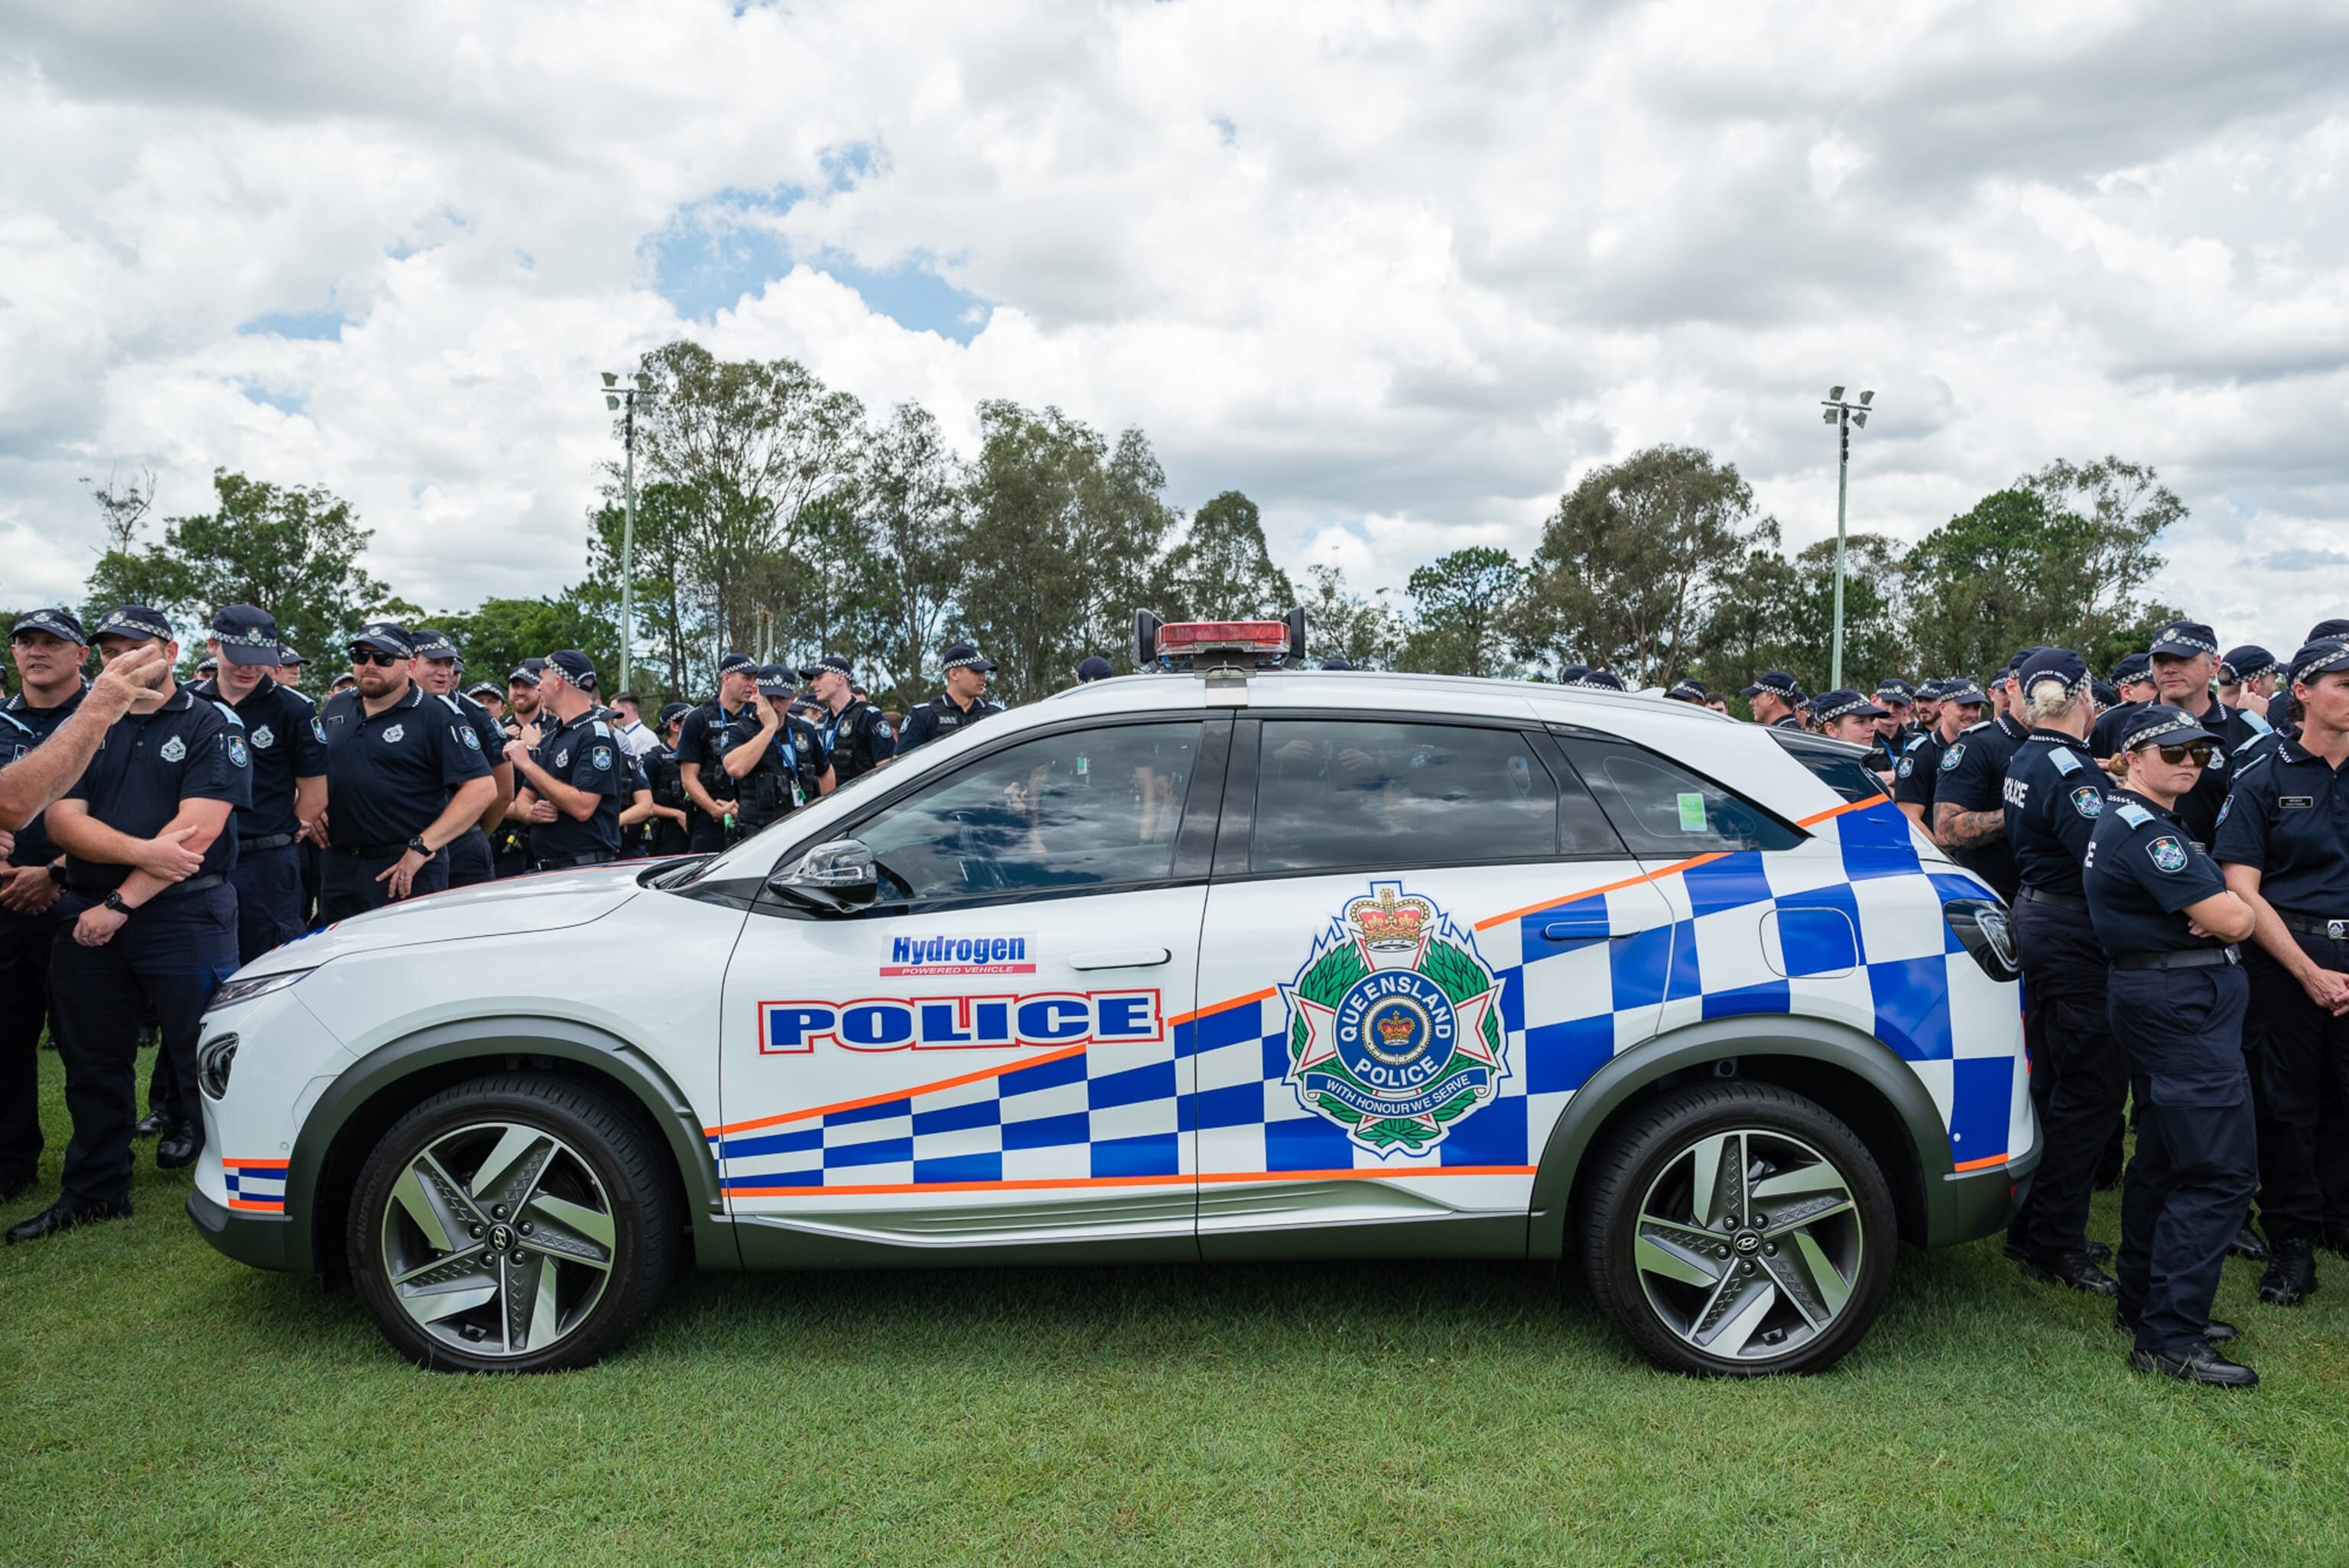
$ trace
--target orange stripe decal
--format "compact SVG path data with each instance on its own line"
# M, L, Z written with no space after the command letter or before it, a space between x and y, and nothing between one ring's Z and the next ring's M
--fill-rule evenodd
M2008 1161L2009 1156L2005 1152L1978 1159L1957 1162L1953 1167L1954 1172L1964 1172L2002 1165Z
M1200 1007L1192 1012L1174 1016L1164 1020L1169 1026L1184 1025L1271 997L1278 994L1278 988L1269 986L1243 995L1226 999Z
M1549 909L1609 892L1652 882L1725 857L1728 851L1713 851L1687 858L1645 873L1537 903L1487 918L1475 923L1475 929L1480 932Z
M761 1197L887 1195L951 1191L1012 1191L1147 1186L1179 1186L1196 1181L1204 1183L1292 1182L1367 1179L1379 1180L1461 1176L1532 1176L1537 1168L1530 1165L1493 1165L1489 1166L1415 1167L1278 1171L1206 1172L1196 1176L1138 1176L962 1181L732 1188L726 1194L730 1198Z
M248 1200L231 1196L227 1201L227 1206L233 1210L271 1212L283 1212L285 1206L283 1200Z
M1878 797L1864 800L1841 803L1837 806L1798 820L1795 826L1808 827L1848 812L1866 809L1887 802L1885 798Z
M290 1161L284 1160L237 1159L224 1158L219 1162L225 1168L254 1168L285 1170L288 1168Z

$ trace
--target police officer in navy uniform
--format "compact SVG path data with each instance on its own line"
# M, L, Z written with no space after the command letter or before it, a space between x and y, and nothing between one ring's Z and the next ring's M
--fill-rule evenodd
M2230 707L2251 711L2264 717L2271 701L2278 690L2282 668L2273 654L2258 645L2244 645L2229 650L2221 655L2217 680L2219 699Z
M2265 714L2272 729L2282 730L2298 723L2292 711L2293 701L2288 673L2268 703ZM2349 638L2349 619L2329 619L2318 622L2302 639L2303 645L2336 638Z
M0 1202L11 1201L32 1188L45 1141L40 1125L36 1048L50 1015L48 975L52 944L64 914L65 857L48 839L45 816L36 815L16 831L0 872ZM79 709L88 686L80 672L87 659L88 636L78 617L63 608L43 608L18 616L10 633L10 650L22 687L0 706L0 771L29 754Z
M840 784L858 778L895 755L896 742L878 710L853 691L850 663L845 657L837 654L824 655L808 673L813 696L823 710L815 726Z
M2110 1253L2088 1242L2085 1233L2098 1161L2119 1123L2128 1084L2127 1058L2109 1028L2106 961L2086 903L2081 869L2094 829L2106 811L2106 772L2086 754L2091 677L2085 660L2070 650L2048 647L2026 659L2016 683L2030 732L2009 764L2003 794L2006 831L2021 881L2012 916L2022 972L2025 1038L2031 1063L2030 1085L2042 1125L2044 1158L2010 1224L2006 1250L2030 1278L2101 1295L2114 1295L2117 1286L2097 1264Z
M2195 843L2208 848L2232 778L2230 754L2272 729L2263 715L2235 709L2217 701L2209 687L2219 670L2220 652L2215 633L2207 624L2176 621L2163 627L2153 641L2150 657L2152 677L2158 691L2158 704L2180 708L2212 734L2217 745L2193 792L2178 805L2178 814ZM2109 745L2121 727L2135 727L2131 721L2116 719L2092 738L2092 748ZM2097 750L2100 761L2112 757L2110 750Z
M781 665L761 666L757 680L762 701L755 717L736 718L722 736L721 767L738 788L740 821L746 832L763 827L835 788L836 779L813 725L790 711L793 672Z
M278 685L271 673L282 661L274 617L254 605L230 605L214 614L209 645L224 667L212 682L195 688L199 696L228 706L241 717L251 758L251 803L234 815L237 857L231 879L237 894L239 962L247 963L305 933L301 840L308 824L322 820L326 806L326 747L316 709L301 696Z
M2255 929L2252 908L2229 889L2218 864L2196 846L2174 808L2194 787L2217 741L2191 715L2165 704L2142 707L2117 743L2123 769L2092 835L2084 867L2084 889L2095 931L2108 958L2108 1020L2129 1057L2141 1090L2137 1143L2124 1182L2116 1326L2135 1336L2128 1365L2204 1384L2249 1388L2258 1377L2218 1350L2236 1331L2209 1315L2224 1257L2243 1219L2257 1176L2256 1135L2241 1033L2250 989L2235 945Z
M1798 710L1806 701L1799 684L1787 672L1773 670L1764 672L1752 684L1741 689L1740 695L1749 700L1754 721L1771 727L1799 729L1803 727Z
M506 754L523 785L517 799L529 814L534 870L547 871L605 863L619 858L621 800L629 791L627 761L595 696L595 672L584 652L564 649L543 659L539 687L539 727L506 743Z
M971 644L956 644L946 650L943 664L945 692L911 710L897 741L896 753L902 756L935 738L954 734L988 716L1003 711L1000 705L988 701L984 695L988 674L997 667Z
M2254 911L2258 939L2247 956L2263 1100L2260 1156L2260 1212L2271 1256L2259 1288L2263 1302L2294 1305L2316 1288L2313 1251L2323 1234L2324 1205L2318 1177L2317 1126L2326 1090L2349 1095L2349 782L2340 776L2349 760L2349 639L2331 638L2303 645L2292 657L2291 691L2302 712L2300 730L2244 767L2221 810L2214 854L2224 864L2227 885Z
M416 683L411 675L412 642L404 626L377 622L361 630L350 648L356 686L330 697L320 717L328 751L328 848L324 859L319 915L329 923L448 886L447 844L479 821L497 789L479 738L456 709Z
M1877 754L1868 766L1881 772L1889 773L1897 758L1921 729L1913 720L1915 710L1915 688L1902 677L1889 676L1879 680L1873 694L1875 705L1882 713L1875 722L1877 738L1871 749Z
M680 775L697 812L689 830L689 849L697 854L725 849L729 837L728 821L738 814L734 779L720 767L725 732L737 722L747 718L755 725L760 706L759 665L745 654L728 651L719 661L717 696L690 711L681 725L677 748Z
M219 985L237 968L235 893L228 880L238 855L232 813L250 803L250 749L236 713L175 684L168 663L159 668L150 694L112 727L79 781L47 813L48 835L67 854L65 920L55 933L51 961L56 1042L64 1064L74 1132L65 1157L61 1195L49 1209L7 1232L10 1244L129 1213L135 1060L142 1008L153 1008L183 1097L171 1107L175 1122L157 1148L157 1165L171 1169L192 1163L202 1148L202 1127L193 1102L196 1047L202 1013ZM169 621L147 606L120 605L102 619L95 633L101 657L110 663L151 644L175 663L179 648Z
M1987 696L1971 681L1960 677L1932 679L1919 688L1920 700L1930 700L1934 704L1936 726L1910 740L1894 767L1893 795L1897 804L1912 823L1930 836L1936 788L1940 775L1940 763L1948 746L1966 728L1978 721Z
M429 695L439 696L453 707L473 730L483 757L492 759L492 775L497 792L481 820L460 834L448 846L450 888L478 885L493 880L497 874L488 829L502 822L514 793L513 770L502 756L507 737L495 717L469 694L459 692L464 663L452 640L440 629L419 626L410 632L415 654L412 676Z
M653 816L644 824L642 838L645 854L657 858L688 853L689 831L694 808L685 790L676 752L683 720L692 709L683 702L669 702L659 710L657 728L658 741L642 758L655 808Z
M2009 711L2014 670L2036 649L2020 651L1996 681L1992 695L2000 710L1995 717L1967 728L1949 744L1940 762L1931 821L1933 837L1962 865L1982 878L2011 903L2021 884L2005 824L2004 789L2007 768L2029 732Z

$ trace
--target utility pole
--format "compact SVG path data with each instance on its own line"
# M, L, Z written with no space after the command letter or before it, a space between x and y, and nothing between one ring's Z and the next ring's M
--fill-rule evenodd
M633 473L633 455L636 410L639 400L649 402L659 395L647 372L635 372L630 387L621 387L616 373L600 373L607 410L623 412L624 439L624 534L623 538L618 691L632 690L633 608L633 555L635 504Z
M1856 404L1844 401L1845 386L1832 387L1824 404L1823 422L1838 427L1839 438L1837 547L1834 561L1832 644L1829 687L1839 690L1843 685L1844 616L1847 480L1850 431L1853 426L1865 427L1874 395L1873 390L1862 391Z

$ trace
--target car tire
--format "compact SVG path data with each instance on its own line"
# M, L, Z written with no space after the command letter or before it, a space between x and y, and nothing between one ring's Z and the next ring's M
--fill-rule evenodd
M1880 1310L1891 1281L1898 1223L1889 1186L1868 1149L1847 1127L1814 1102L1776 1085L1726 1080L1683 1089L1638 1111L1593 1160L1578 1192L1583 1273L1592 1296L1639 1353L1659 1367L1689 1375L1744 1377L1824 1371L1859 1340Z
M398 1119L365 1160L347 1217L347 1253L357 1295L393 1345L419 1365L440 1371L550 1372L588 1366L618 1347L660 1300L681 1255L677 1185L655 1139L626 1111L580 1083L544 1075L501 1075L465 1081L435 1094Z

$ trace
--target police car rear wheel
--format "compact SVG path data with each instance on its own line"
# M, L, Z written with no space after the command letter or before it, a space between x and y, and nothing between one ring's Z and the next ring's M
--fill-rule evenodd
M471 1080L433 1096L393 1125L361 1171L349 1219L348 1251L357 1293L389 1339L418 1364L450 1371L542 1371L585 1367L616 1348L658 1301L678 1260L678 1222L669 1184L634 1121L580 1085L552 1078L515 1076Z
M1721 1082L1671 1095L1636 1117L1596 1162L1585 1197L1584 1269L1593 1296L1640 1353L1661 1367L1695 1375L1744 1376L1819 1371L1833 1364L1866 1332L1889 1292L1896 1223L1889 1188L1867 1149L1847 1127L1813 1102L1773 1084Z

